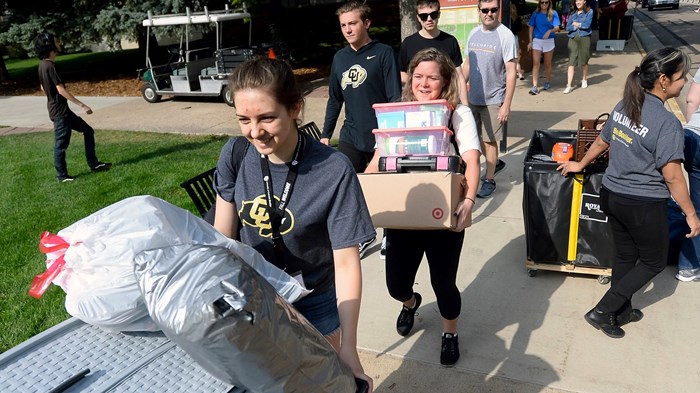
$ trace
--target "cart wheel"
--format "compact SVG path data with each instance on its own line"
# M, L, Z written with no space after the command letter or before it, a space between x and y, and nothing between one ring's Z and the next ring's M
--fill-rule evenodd
M221 96L224 102L229 106L234 107L233 96L229 85L225 85L222 90Z
M161 95L157 94L155 88L152 83L147 83L142 86L141 91L143 97L147 102L152 103L156 103L160 101L161 99Z
M535 277L537 274L537 270L535 269L528 269L527 272L530 278L531 277Z
M597 277L598 282L603 285L606 285L610 283L611 278L612 277L608 276L601 275Z

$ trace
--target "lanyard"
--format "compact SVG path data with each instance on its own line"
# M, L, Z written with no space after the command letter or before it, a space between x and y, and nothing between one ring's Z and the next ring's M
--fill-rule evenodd
M298 141L291 162L287 164L288 171L283 190L280 199L279 206L275 201L272 183L271 173L269 167L269 158L264 155L260 155L260 161L264 186L272 231L273 248L277 261L276 265L291 274L296 273L301 270L301 266L287 266L287 264L292 264L290 260L285 264L284 252L286 249L280 231L280 227L285 213L285 209L291 196L297 175L299 163L299 159L303 151L305 140L300 132L298 135ZM301 265L296 262L295 265Z

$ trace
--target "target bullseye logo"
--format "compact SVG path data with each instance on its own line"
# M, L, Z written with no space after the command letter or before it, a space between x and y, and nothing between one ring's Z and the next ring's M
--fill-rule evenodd
M444 217L444 213L443 209L439 208L436 208L432 210L432 217L438 220L442 219Z

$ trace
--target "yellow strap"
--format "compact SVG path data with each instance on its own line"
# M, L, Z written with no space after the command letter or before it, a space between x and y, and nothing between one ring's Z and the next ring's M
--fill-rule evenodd
M570 223L568 243L568 250L567 259L570 261L575 261L577 252L578 229L579 225L580 207L582 197L584 174L576 174L574 176L573 191L571 204Z

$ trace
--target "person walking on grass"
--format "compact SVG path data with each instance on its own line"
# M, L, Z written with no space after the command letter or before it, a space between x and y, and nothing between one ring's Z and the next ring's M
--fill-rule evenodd
M468 84L468 102L475 119L481 142L481 149L484 155L486 169L477 196L481 198L491 197L496 188L494 175L505 168L505 162L499 159L498 143L502 135L503 125L507 122L516 84L517 53L514 34L498 20L500 2L496 0L479 0L478 5L480 18L482 23L473 28L468 36L466 48L466 60L463 64L462 71Z
M644 287L667 266L669 243L669 228L667 214L667 200L671 195L682 210L689 228L688 239L700 235L700 222L690 197L681 167L684 156L684 134L680 121L665 108L666 100L679 96L686 81L690 63L688 56L679 49L666 47L649 52L627 77L622 100L613 109L601 132L580 162L570 161L557 166L563 175L579 173L600 154L609 149L609 164L606 169L600 192L601 207L610 220L616 252L613 265L611 286L597 304L584 317L587 322L611 338L622 338L626 333L620 326L641 320L644 315L641 310L633 308L632 296Z
M560 26L560 22L558 14L553 8L551 0L540 0L535 11L531 16L529 23L529 37L528 52L532 53L533 64L532 77L533 86L528 94L535 95L539 93L539 84L540 61L542 57L544 58L545 72L545 82L541 88L548 91L551 87L551 79L552 63L555 46L554 36L559 30Z
M566 27L568 38L569 63L567 70L567 85L563 92L565 94L569 94L572 90L575 67L580 66L582 70L581 88L588 88L587 78L588 74L588 62L590 58L591 36L592 31L591 26L593 18L593 12L588 5L587 0L575 0L575 10L570 16Z
M40 87L48 99L47 105L50 118L54 126L54 165L57 172L57 180L64 183L73 181L75 178L68 173L66 158L66 151L70 143L72 129L83 133L85 154L88 166L92 172L105 171L111 169L112 163L101 162L97 159L95 148L94 130L80 117L70 110L66 101L71 101L85 111L89 115L93 113L92 109L74 96L66 87L57 69L55 62L56 56L61 50L61 41L50 32L43 32L35 37L35 48L40 61L38 71Z

